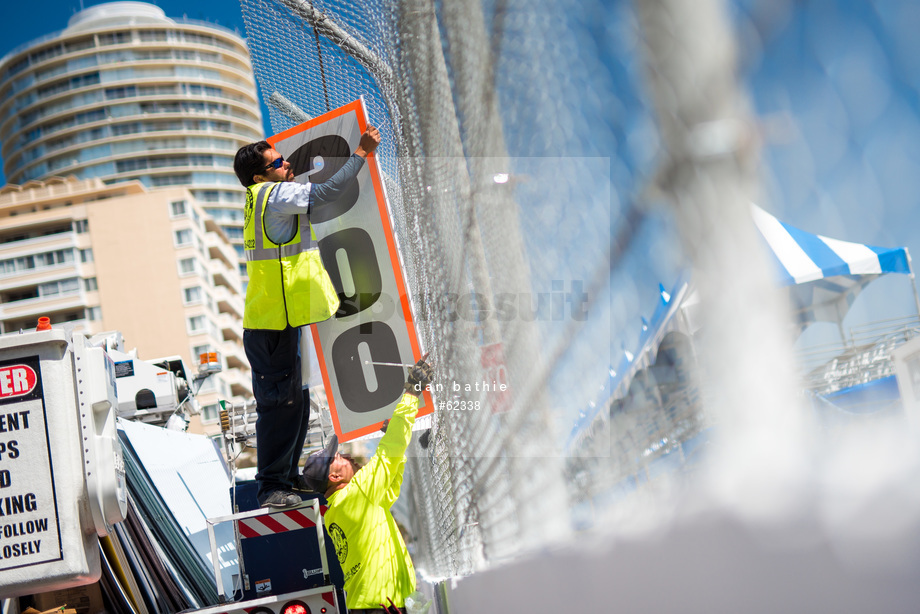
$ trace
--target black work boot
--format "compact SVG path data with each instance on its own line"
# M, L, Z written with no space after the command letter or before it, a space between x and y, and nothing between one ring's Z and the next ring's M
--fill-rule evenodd
M290 491L282 490L277 490L270 493L268 497L259 504L263 507L278 508L287 508L299 505L302 501L298 495Z

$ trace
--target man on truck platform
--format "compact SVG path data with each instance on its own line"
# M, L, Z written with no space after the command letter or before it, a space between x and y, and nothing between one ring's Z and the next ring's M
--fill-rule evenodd
M368 125L355 151L341 169L323 184L297 183L291 165L266 140L246 145L237 152L234 162L235 173L246 190L244 217L244 244L249 280L245 300L243 345L252 369L253 392L257 403L257 498L261 507L286 508L301 504L301 497L293 490L305 490L298 466L309 423L309 393L302 385L300 339L300 327L332 317L339 307L339 298L320 257L310 219L315 210L337 200L354 181L366 158L381 143L377 128Z

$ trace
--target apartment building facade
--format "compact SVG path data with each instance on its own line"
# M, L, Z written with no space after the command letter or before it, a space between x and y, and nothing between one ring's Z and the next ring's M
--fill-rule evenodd
M82 179L67 177L0 187L0 333L36 328L38 317L47 316L55 326L70 326L89 335L116 329L122 333L126 349L137 348L140 360L180 355L193 370L201 353L219 351L223 370L205 381L197 397L204 410L191 429L212 434L218 432L218 400L241 402L251 398L251 374L242 346L243 299L236 254L220 225L209 217L184 186L149 191L139 180L108 185L98 178Z

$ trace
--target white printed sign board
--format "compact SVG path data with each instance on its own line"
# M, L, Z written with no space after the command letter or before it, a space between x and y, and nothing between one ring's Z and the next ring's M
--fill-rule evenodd
M0 362L0 571L61 560L63 556L53 478L53 469L44 402L39 358L35 356Z
M310 326L336 433L342 442L377 431L391 415L402 394L406 376L406 368L369 363L415 363L421 354L389 216L385 193L375 157L372 153L358 175L356 183L338 200L314 211L311 218L324 264L339 294L341 305L334 318ZM272 137L267 140L292 165L297 181L322 183L338 171L357 147L367 124L363 101L358 100ZM427 390L421 397L419 416L430 414L434 405Z

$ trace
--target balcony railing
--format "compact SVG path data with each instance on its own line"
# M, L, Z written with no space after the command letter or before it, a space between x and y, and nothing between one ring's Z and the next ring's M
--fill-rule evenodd
M241 343L242 342L243 330L242 323L237 319L227 313L220 313L217 318L217 323L220 328L225 340Z
M239 259L234 249L220 236L215 232L207 232L205 235L205 243L208 248L211 259L219 258L229 267L233 267L237 266Z
M232 342L224 342L221 347L228 369L249 369L249 364L245 354L238 343Z
M40 249L47 252L47 249L72 247L76 245L75 239L76 233L72 230L65 230L56 233L4 242L0 241L0 260L7 259L2 256L3 252L14 252L18 253L26 251L30 253L35 253Z
M229 385L231 392L234 397L252 397L252 387L251 376L245 371L238 368L230 368L220 375L228 386Z

